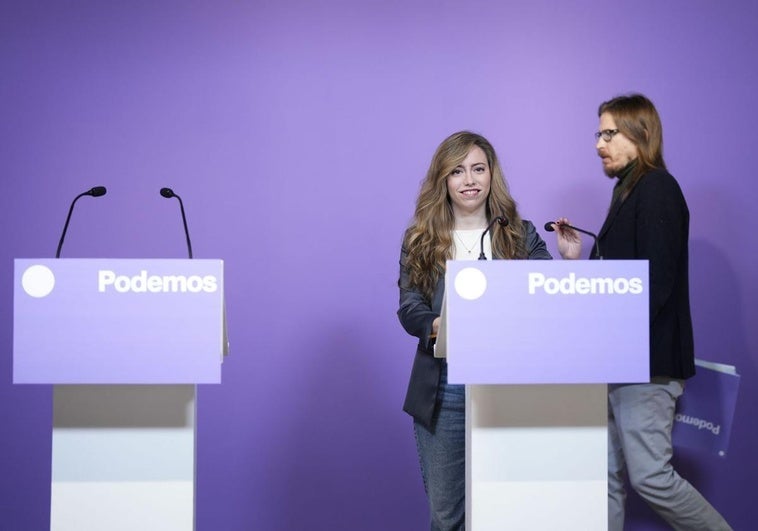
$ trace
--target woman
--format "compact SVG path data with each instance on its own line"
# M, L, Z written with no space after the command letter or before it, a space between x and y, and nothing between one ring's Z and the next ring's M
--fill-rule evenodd
M492 219L501 215L510 222L505 226L494 225L484 242L484 254L491 259L552 259L531 221L521 220L493 148L483 136L462 130L448 137L437 148L419 194L413 220L404 237L400 262L400 304L398 315L405 330L419 340L403 410L412 415L422 474L430 508L432 530L455 530L465 528L465 407L464 386L447 384L447 362L433 355L433 338L438 331L443 297L445 263L447 259L469 260L478 259L481 235Z

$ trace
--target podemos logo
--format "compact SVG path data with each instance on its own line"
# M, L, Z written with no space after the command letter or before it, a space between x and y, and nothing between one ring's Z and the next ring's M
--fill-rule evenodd
M636 277L629 278L619 277L615 278L605 277L577 277L574 272L562 278L548 277L541 273L529 273L528 282L529 294L534 295L539 290L549 295L563 294L572 295L618 294L622 295L629 294L637 295L643 292L642 278Z
M55 277L52 271L48 267L41 265L33 265L26 269L23 274L21 280L24 291L32 297L39 298L45 297L51 293L55 285Z
M187 276L181 275L149 275L147 270L141 270L139 274L133 276L119 275L111 270L98 270L98 292L105 292L113 290L119 293L183 293L187 292L194 293L212 293L218 291L218 282L215 276L209 275L202 276L196 275Z
M695 427L699 430L705 429L714 435L718 435L720 432L721 426L710 421L679 413L675 414L675 421L685 424L691 425Z

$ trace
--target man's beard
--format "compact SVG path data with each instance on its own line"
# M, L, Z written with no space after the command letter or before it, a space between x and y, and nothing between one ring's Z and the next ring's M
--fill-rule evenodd
M617 168L609 166L610 167L603 166L603 170L606 176L611 179L616 178L618 174L623 168Z

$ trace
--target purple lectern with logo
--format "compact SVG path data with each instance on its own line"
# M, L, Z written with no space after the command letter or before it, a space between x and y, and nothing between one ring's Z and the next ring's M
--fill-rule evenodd
M223 262L219 260L119 259L16 259L14 277L14 384L54 384L54 402L51 505L51 529L60 530L190 530L194 528L196 383L220 383L222 359L228 350L224 310Z
M444 320L449 382L466 385L467 529L604 530L607 526L607 383L649 382L649 302L647 261L451 261L447 262Z

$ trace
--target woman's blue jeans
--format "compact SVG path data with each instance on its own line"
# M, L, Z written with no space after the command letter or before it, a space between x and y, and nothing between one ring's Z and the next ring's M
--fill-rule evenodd
M443 369L437 407L432 423L431 431L414 421L414 429L422 474L429 503L432 531L456 531L465 529L465 387L461 385L447 385L446 371Z

